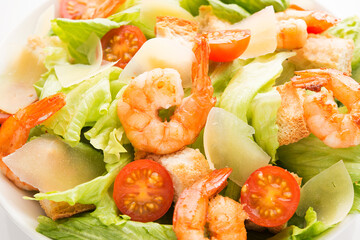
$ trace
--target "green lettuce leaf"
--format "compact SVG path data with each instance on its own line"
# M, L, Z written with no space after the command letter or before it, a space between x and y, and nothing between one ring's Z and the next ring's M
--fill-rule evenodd
M243 19L249 16L251 14L238 5L234 4L228 4L224 3L219 0L208 0L209 4L212 6L213 12L217 17L228 21L233 24L234 23L239 22Z
M125 137L124 130L119 119L117 115L117 105L118 101L122 94L122 92L119 92L118 97L112 102L110 106L107 114L102 116L95 124L91 129L84 134L85 136L95 148L103 150L104 156L104 161L107 163L113 163L118 162L120 158L120 154L128 151L122 145L129 143ZM123 87L127 84L123 83Z
M187 10L189 12L194 16L200 15L199 14L199 7L202 5L209 5L209 2L206 0L179 0L180 6Z
M351 211L350 209L350 213L355 213L360 214L360 184L359 182L355 182L354 185L354 201Z
M266 7L267 6L273 6L276 12L280 11L284 11L289 5L290 4L290 0L223 0L224 3L232 4L236 4L243 8L247 11L251 13L254 13Z
M245 60L237 59L231 62L216 63L213 70L210 75L210 79L211 79L214 91L214 96L218 99L219 99L230 81L233 77L244 65L248 64L251 60Z
M71 239L101 240L118 239L131 240L135 239L142 240L162 240L177 239L171 225L162 225L153 222L145 223L130 221L126 219L121 219L115 224L106 225L94 217L89 214L81 214L80 216L54 221L44 216L37 217L39 224L36 230L40 233L52 239L70 240Z
M278 127L276 123L277 113L281 103L281 98L280 94L276 90L275 88L270 91L265 93L261 93L257 94L251 104L250 113L251 116L250 125L254 127L255 131L255 140L260 147L272 158L272 162L275 162L276 158L275 157L278 146L279 148L278 137Z
M44 125L54 133L63 137L70 145L75 146L80 140L81 129L85 126L91 126L103 116L107 114L110 104L113 100L110 88L110 82L118 79L121 69L113 67L89 79L71 87L59 89L59 83L54 74L50 74L47 80L42 82L43 86L41 96L44 97L49 94L58 91L64 92L66 95L66 105L51 118L44 122ZM40 83L39 83L37 88L41 88ZM47 94L43 94L44 91Z
M289 222L290 226L285 229L273 237L272 237L267 240L298 240L313 239L326 231L332 227L330 226L326 226L321 222L317 220L317 215L315 211L311 208L309 208L306 213L304 222L302 218L300 218L295 215Z
M352 76L356 81L360 82L360 18L357 16L353 16L355 17L350 17L345 19L333 27L329 29L328 29L326 33L334 36L347 39L351 39L354 41L355 47L353 55L352 64L351 62L352 68Z
M353 182L360 180L360 145L347 148L332 148L326 145L314 135L310 135L309 137L303 139L298 142L284 146L281 146L278 150L278 163L290 171L295 172L306 182L314 176L341 160L343 161L350 175Z
M92 33L95 33L100 39L109 31L114 28L117 28L128 23L128 21L120 22L115 22L108 19L101 19L101 18L90 20L75 20L59 18L52 20L52 29L55 34L66 44L69 52L74 59L76 63L80 63L87 64L89 63L87 54L88 54L89 49L80 48L89 38Z
M249 108L254 97L260 92L267 92L275 83L275 79L279 77L283 69L282 64L284 60L294 55L292 54L294 53L283 52L277 53L270 54L256 58L253 61L241 68L231 80L221 97L219 103L220 107L232 113L244 121L249 122L247 117Z

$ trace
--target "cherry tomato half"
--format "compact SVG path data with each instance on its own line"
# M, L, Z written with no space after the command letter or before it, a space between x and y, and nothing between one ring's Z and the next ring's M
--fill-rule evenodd
M103 51L103 58L104 60L113 62L118 60L116 66L124 68L131 59L140 48L146 40L146 38L139 28L135 26L129 25L125 25L118 28L110 30L107 34L105 34L101 40Z
M296 180L289 172L282 168L274 166L266 166L256 170L256 171L252 173L243 186L241 192L241 203L244 204L244 209L248 214L251 221L258 225L266 227L274 227L279 226L287 222L292 217L296 210L300 199L300 188Z
M99 0L61 0L60 5L60 16L64 18L75 19L86 19L101 18L105 18L111 15L119 6L125 2L125 0L105 0L107 1Z
M166 169L160 164L148 159L144 159L142 160L137 160L126 165L119 173L115 180L114 187L113 197L118 208L122 213L130 216L132 220L144 222L154 221L160 218L167 212L171 205L173 200L174 192L173 184L170 176Z
M210 48L210 57L209 55L210 60L218 62L227 62L232 61L240 56L246 49L249 43L251 34L250 35L250 30L225 30L221 31L208 32L208 36Z

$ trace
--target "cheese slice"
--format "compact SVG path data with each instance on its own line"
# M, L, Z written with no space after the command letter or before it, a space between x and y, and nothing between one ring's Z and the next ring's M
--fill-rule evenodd
M42 192L59 191L70 189L80 184L91 180L98 176L102 175L105 171L105 167L102 155L87 145L81 144L74 148L71 147L57 136L46 134L27 143L13 153L3 158L3 161L9 168L20 180L37 188Z

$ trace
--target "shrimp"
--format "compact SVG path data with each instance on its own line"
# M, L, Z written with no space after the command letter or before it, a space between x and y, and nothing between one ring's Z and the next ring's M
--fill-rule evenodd
M209 205L209 200L224 188L227 184L226 180L232 171L229 167L223 169L215 170L199 180L182 192L178 201L175 207L173 219L173 228L179 240L186 239L208 239L204 237L204 232L206 221L208 221L210 233L214 235L212 239L229 239L226 232L230 229L233 236L240 236L245 238L238 238L240 239L246 239L246 231L244 227L244 221L242 216L246 216L242 212L242 208L234 207L241 204L227 199L217 199ZM238 214L242 215L231 219L225 219L228 217L233 217L237 210L241 210ZM220 213L216 203L222 203L222 213Z
M333 148L345 148L360 144L360 85L353 79L340 71L333 69L314 69L295 72L298 76L293 77L291 81L293 86L318 92L312 95L304 94L304 117L310 131L327 145ZM333 95L347 107L348 113L344 114L340 113L334 100Z
M276 13L276 16L278 21L282 20L295 19L300 19L304 20L307 26L307 32L310 33L314 33L316 34L324 32L324 31L338 23L341 20L323 11L304 11L292 9L288 8L290 9L284 10L286 11Z
M300 48L304 46L307 40L308 36L307 30L307 26L304 20L300 19L289 19L287 20L282 20L278 21L277 44L277 48L280 49L296 49Z
M43 99L28 106L7 118L0 128L0 169L5 176L12 181L15 185L24 190L33 191L38 189L20 180L6 165L2 160L2 158L12 153L24 145L28 139L31 128L32 128L49 118L65 105L65 96L63 93L59 93Z
M206 122L207 116L211 108L215 105L216 99L212 97L213 91L211 81L207 74L208 69L209 45L205 36L203 35L195 46L194 51L196 59L192 67L192 88L191 95L183 99L184 94L179 73L175 70L171 69L156 69L142 74L132 80L125 90L121 99L119 100L117 108L118 116L130 141L135 148L142 151L158 154L165 154L172 153L181 149L185 146L194 142ZM162 121L158 114L159 110L168 108L172 106L176 106L175 113L171 116L170 121Z
M230 198L218 195L210 201L207 217L208 226L211 237L211 239L226 240L241 240L247 238L244 222L248 217L246 213L243 209L241 204L235 201Z

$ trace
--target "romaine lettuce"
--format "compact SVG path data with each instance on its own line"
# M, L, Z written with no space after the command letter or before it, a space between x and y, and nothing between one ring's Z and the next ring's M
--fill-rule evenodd
M112 90L110 90L111 82L117 80L121 70L121 68L113 67L83 82L68 88L62 88L53 72L49 72L47 80L42 79L37 85L37 89L41 92L40 96L45 97L60 91L66 93L66 100L67 104L51 118L44 122L44 125L54 133L63 137L70 145L75 146L80 140L81 129L85 126L92 126L103 116L107 114L109 106L114 99ZM123 86L117 86L118 88Z
M219 106L224 109L232 113L244 121L248 123L248 112L252 101L258 92L265 92L271 89L271 88L275 83L275 79L280 76L283 69L282 66L283 61L293 55L293 53L285 52L277 53L270 54L256 58L237 72L226 88L220 99Z
M290 145L281 146L278 150L279 164L290 171L295 172L306 182L312 177L341 160L343 161L350 175L353 182L360 180L360 145L347 148L332 148L326 145L319 139L313 135L310 136Z
M209 5L208 1L206 0L179 0L180 6L187 10L188 11L194 16L200 15L199 14L199 7L202 5Z
M354 188L354 201L351 211L350 209L350 213L356 213L360 214L360 184L357 182L356 182L353 184Z
M256 95L251 104L250 111L251 111L249 115L251 116L250 125L254 127L255 131L254 137L257 143L267 154L271 156L272 162L276 161L275 155L278 147L279 147L278 136L278 127L276 123L277 113L281 103L281 97L279 93L274 89L270 91L265 93L260 93Z
M124 130L117 115L117 103L122 93L119 93L117 98L112 102L110 106L107 114L98 119L94 126L88 131L84 134L85 136L95 148L103 150L104 156L104 161L107 163L114 163L120 160L120 154L126 152L126 150L122 145L130 142L125 138Z
M317 215L315 211L311 208L306 211L305 220L295 215L289 222L289 225L291 225L273 237L272 237L267 240L298 240L313 239L323 233L327 230L331 228L331 226L327 226L321 222L317 220Z
M52 239L63 239L61 240L69 239L104 240L114 239L133 240L135 239L140 240L166 240L177 239L171 225L162 225L153 222L145 223L130 221L126 219L121 219L115 224L106 225L94 217L89 214L82 214L82 215L75 217L54 221L44 216L40 216L38 219L39 224L36 230L42 234Z
M228 4L224 3L219 0L208 0L209 4L212 6L213 12L217 17L228 21L231 23L235 23L238 22L247 17L251 15L248 12L238 5L234 4Z

